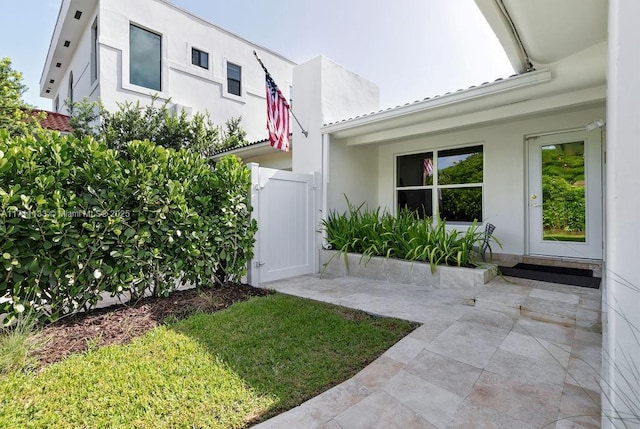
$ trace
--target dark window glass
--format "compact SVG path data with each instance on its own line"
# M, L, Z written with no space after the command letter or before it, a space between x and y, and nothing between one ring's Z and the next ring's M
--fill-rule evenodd
M427 152L429 153L416 154L397 157L397 187L418 186L427 186L433 184L433 152Z
M241 67L232 63L227 63L227 79L228 93L233 94L239 96L241 95Z
M130 25L130 83L151 89L161 91L161 36L152 32L143 29L134 25Z
M192 48L192 64L207 69L209 68L208 57L208 53L197 49L196 48Z
M482 187L475 187L471 188L447 188L438 190L440 217L450 222L465 222L482 221Z
M482 146L477 146L466 148L438 151L438 185L460 184L479 183L483 183L483 150Z
M73 73L71 70L69 75L68 90L68 98L71 106L73 104L74 100L73 87L74 89L74 80Z
M422 218L431 217L433 214L432 199L432 189L422 189L420 190L398 190L398 206L399 210L405 210L416 211Z
M97 17L91 28L91 71L90 69L91 75L91 82L95 82L97 80L98 72L97 68L98 52L98 28Z

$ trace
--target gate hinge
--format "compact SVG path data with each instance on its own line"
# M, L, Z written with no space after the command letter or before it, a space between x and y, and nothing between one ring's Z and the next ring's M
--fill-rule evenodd
M266 264L265 263L264 261L256 261L254 264L255 267L258 268Z

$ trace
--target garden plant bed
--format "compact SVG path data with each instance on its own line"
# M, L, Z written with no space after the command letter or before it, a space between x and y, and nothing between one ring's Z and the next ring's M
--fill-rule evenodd
M483 285L497 275L497 266L489 264L474 268L438 265L433 272L429 263L418 261L409 261L375 256L371 257L356 254L322 249L320 259L322 275L362 277L374 280L440 288L469 289Z
M37 334L43 345L33 353L40 367L61 360L70 354L83 352L92 347L98 347L114 344L124 344L161 324L169 318L182 319L197 312L211 313L228 307L236 302L245 300L251 297L269 295L270 291L242 284L227 284L213 289L198 290L194 289L175 291L167 298L144 298L134 304L127 304L112 306L70 316L48 326Z

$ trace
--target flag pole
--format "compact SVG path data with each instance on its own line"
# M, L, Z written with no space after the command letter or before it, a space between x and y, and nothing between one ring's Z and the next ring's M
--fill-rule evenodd
M308 137L308 132L304 130L300 122L290 107L289 110L291 114L294 118L301 129L302 132L305 137ZM271 76L264 64L257 54L257 53L254 49L253 53L259 63L263 69L266 74L270 77L272 77Z

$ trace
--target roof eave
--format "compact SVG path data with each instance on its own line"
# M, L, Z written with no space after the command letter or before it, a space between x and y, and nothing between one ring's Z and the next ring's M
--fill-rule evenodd
M224 156L229 155L247 156L247 155L251 156L254 155L250 152L255 152L262 149L267 147L271 147L268 141L263 141L241 147L217 153L212 156L213 160L218 160Z
M324 125L321 129L322 133L329 134L349 129L372 124L394 118L425 111L454 104L460 104L491 95L548 82L552 79L550 69L544 69L530 72L468 89L435 97L418 102L355 118L336 123Z
M529 61L525 56L522 47L519 42L514 31L517 31L508 20L500 6L495 0L474 0L477 6L499 41L512 66L517 73L523 73L529 68Z

